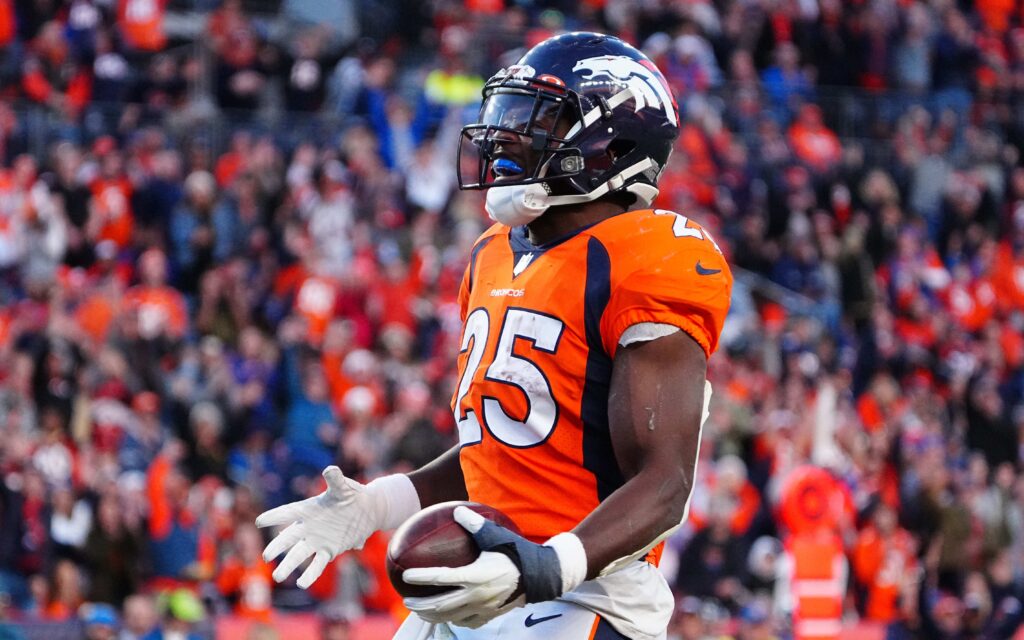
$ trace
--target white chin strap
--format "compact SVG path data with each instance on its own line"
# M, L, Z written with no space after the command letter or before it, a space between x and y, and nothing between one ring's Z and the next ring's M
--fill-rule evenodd
M552 205L547 202L550 198L540 183L525 185L495 186L487 190L485 207L488 214L493 220L511 227L521 226L533 221L547 210Z
M623 184L630 178L651 168L656 168L656 163L649 158L645 158L612 177L587 194L555 196L549 195L541 183L525 185L495 186L487 189L485 210L493 220L511 227L521 226L533 221L551 207L579 204L591 202L611 192L621 189ZM649 206L659 192L657 188L646 184L636 183L625 187L625 191L635 195L639 204L644 207Z

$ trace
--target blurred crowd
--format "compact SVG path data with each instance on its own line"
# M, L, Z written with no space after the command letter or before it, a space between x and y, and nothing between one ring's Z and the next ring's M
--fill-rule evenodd
M79 620L94 638L208 637L213 618L226 612L268 623L276 610L320 611L326 637L345 638L348 623L368 613L403 615L383 572L384 535L338 559L309 592L273 581L260 553L266 538L251 524L261 510L321 491L320 470L333 462L360 480L418 467L456 442L449 405L460 335L456 293L473 239L488 225L480 193L455 189L454 150L460 126L476 116L483 79L538 41L563 30L590 29L617 34L643 48L661 67L678 98L684 125L655 206L682 212L710 229L737 269L733 309L709 376L716 388L688 524L670 543L661 568L679 595L671 639L787 637L792 603L779 582L788 541L784 481L808 463L824 469L844 502L833 518L848 576L843 621L870 621L893 638L1010 638L1024 615L1024 77L1024 10L1014 1L890 0L589 0L584 3L477 0L311 2L107 0L0 0L0 617L18 621Z

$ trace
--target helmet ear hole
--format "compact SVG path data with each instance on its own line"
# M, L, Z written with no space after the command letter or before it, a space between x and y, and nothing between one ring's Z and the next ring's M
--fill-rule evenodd
M610 142L605 152L614 160L626 156L636 148L636 144L634 141L625 139L618 138Z

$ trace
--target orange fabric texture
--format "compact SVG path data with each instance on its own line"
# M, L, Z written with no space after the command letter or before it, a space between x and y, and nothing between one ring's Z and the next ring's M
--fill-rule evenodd
M825 171L839 161L842 152L842 148L838 138L833 132L824 127L811 127L798 122L791 127L788 133L791 145L797 157L819 171Z
M912 540L907 531L899 530L884 538L875 527L870 526L861 532L851 554L851 563L854 574L859 582L868 588L865 610L865 617L871 621L887 623L894 621L898 613L900 582L917 564Z
M152 336L164 332L173 337L183 337L188 325L188 317L184 297L174 288L163 286L151 286L139 285L129 290L125 296L125 308L138 312L139 328L143 335Z
M149 524L149 534L155 539L162 539L170 533L173 523L173 517L172 508L164 493L164 487L166 480L172 469L170 461L165 456L158 456L150 466L147 476L147 496L149 500L150 511Z
M453 409L460 420L461 462L470 499L496 507L511 517L530 540L540 541L573 528L623 481L611 449L606 421L611 363L623 331L636 323L653 322L675 325L693 337L709 355L715 350L728 307L733 276L713 241L695 224L667 211L640 210L617 215L550 246L534 249L507 227L497 224L482 236L460 292L461 315L466 324Z
M378 531L369 537L359 553L362 565L370 574L372 578L370 586L364 596L363 600L366 607L373 610L388 612L396 610L402 604L402 599L392 585L386 569L386 558L389 539L387 535Z
M14 37L16 32L16 20L13 0L0 0L0 46L4 46L10 44Z
M37 102L44 102L49 99L52 91L52 87L41 70L36 70L25 74L22 79L22 89L29 98Z
M272 568L262 560L250 565L244 564L240 559L232 557L226 560L216 580L218 590L225 595L237 595L238 599L234 610L239 615L264 622L270 622L272 607L271 595L273 587Z
M995 314L997 304L996 291L991 281L986 278L963 284L957 283L952 285L947 292L949 309L953 318L964 328L970 331L976 331L984 327Z
M95 343L100 344L106 339L109 328L116 315L115 305L104 295L93 295L86 299L76 308L74 315L78 325Z
M1024 251L1015 252L1009 241L1005 240L1000 245L997 251L995 264L993 269L994 283L997 293L998 303L1007 311L1024 309Z
M307 339L312 344L319 344L334 314L336 301L338 296L338 287L335 281L328 278L317 276L310 276L304 280L297 290L294 306L297 312L307 321Z
M120 248L126 247L131 239L133 227L133 212L131 206L132 185L126 177L117 179L98 179L91 186L93 197L92 204L99 221L99 228L96 241L111 240Z
M974 4L977 12L986 26L996 33L1005 33L1009 25L1010 18L1015 8L1016 0L976 0Z

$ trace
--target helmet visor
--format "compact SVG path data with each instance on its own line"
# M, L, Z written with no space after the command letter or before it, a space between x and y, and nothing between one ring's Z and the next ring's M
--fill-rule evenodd
M487 96L483 102L479 120L481 124L528 135L535 129L543 129L551 135L555 133L555 125L565 103L560 99L554 99L532 93L526 93L499 89Z
M565 93L559 95L545 89L498 87L486 91L477 124L468 125L463 129L459 152L459 179L461 188L485 188L497 184L506 185L539 182L552 177L552 159L574 152L564 137L579 118L579 110L575 102L567 99ZM555 166L554 173L561 174L560 167Z

